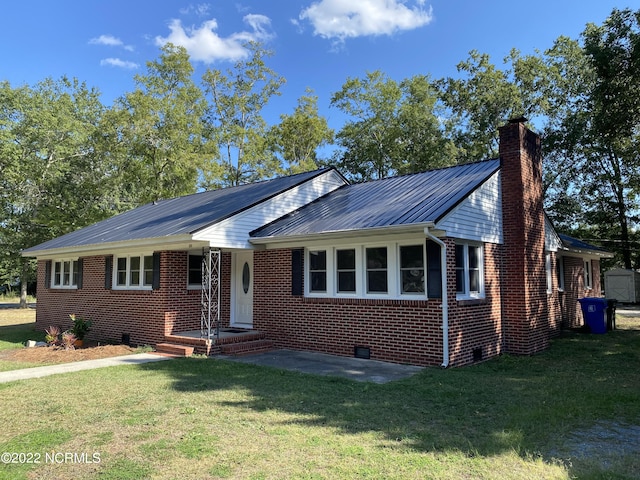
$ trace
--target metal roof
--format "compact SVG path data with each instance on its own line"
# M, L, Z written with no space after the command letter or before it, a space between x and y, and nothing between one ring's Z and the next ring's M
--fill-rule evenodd
M346 185L291 213L251 233L253 238L280 237L351 231L357 230L431 222L436 223L497 171L501 165L499 159L490 160L356 184Z
M564 234L556 233L562 242L563 246L567 249L571 251L583 252L585 251L597 254L598 255L610 258L614 256L605 249L601 247L595 246L578 239L569 236Z
M150 203L73 232L24 250L24 253L61 248L171 236L185 234L194 234L200 230L223 220L324 173L330 168L318 170L245 185L198 193L181 197Z

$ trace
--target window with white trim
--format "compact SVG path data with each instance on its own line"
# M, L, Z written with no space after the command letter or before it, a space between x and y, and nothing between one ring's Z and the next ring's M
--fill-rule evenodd
M114 288L143 289L151 289L153 284L153 255L132 255L130 256L123 256L117 257L115 263L116 267L114 273Z
M589 260L584 260L584 288L587 289L591 289L592 287L592 278L591 261Z
M79 263L77 259L75 260L58 260L52 262L51 283L51 288L66 288L73 289L77 288L79 273Z
M367 293L374 293L378 294L383 293L388 293L388 260L387 247L373 247L371 248L365 248L366 274L366 279Z
M360 298L426 298L427 287L426 282L426 241L414 241L408 240L404 242L382 243L315 248L305 249L304 274L304 294L309 296L332 297L346 296ZM439 248L434 261L440 262ZM439 273L436 280L440 282Z
M326 250L313 250L309 252L309 291L312 293L327 293L327 254Z
M473 298L484 298L483 260L483 251L481 246L467 243L460 243L455 246L456 291L458 299Z
M547 252L545 255L545 267L546 277L547 293L552 293L553 285L552 264L551 257L551 253Z
M564 272L564 261L562 256L556 256L556 273L558 288L559 291L564 291L565 287Z
M424 294L425 290L424 245L405 245L400 247L400 262L401 294Z
M355 294L357 285L356 266L356 249L341 249L336 251L336 266L337 288L337 293Z

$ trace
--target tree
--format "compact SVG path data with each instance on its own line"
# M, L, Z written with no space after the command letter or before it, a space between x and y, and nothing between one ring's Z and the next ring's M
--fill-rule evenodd
M595 75L595 80L589 96L589 107L592 117L584 126L583 157L589 160L584 164L588 191L595 195L591 199L591 213L604 213L603 220L614 218L621 242L622 260L625 268L632 268L632 251L630 239L630 223L637 223L638 197L640 184L639 168L640 164L640 11L622 10L615 9L602 26L588 25L583 34L585 51Z
M281 167L277 159L268 155L267 125L260 113L274 95L280 95L279 90L285 79L266 66L265 59L273 53L265 49L258 42L251 42L246 45L250 53L250 59L236 62L233 70L229 70L225 73L216 69L208 69L203 76L203 84L209 105L207 112L207 136L219 146L218 165L206 174L201 185L205 188L216 188L244 184L273 176Z
M33 272L31 263L19 255L21 250L101 219L106 214L101 208L102 202L98 199L106 193L99 187L103 170L102 157L93 149L93 141L104 108L99 99L100 93L77 80L63 77L59 80L46 79L33 87L25 86L14 88L7 82L0 83L0 157L3 169L0 180L0 241L4 255L0 260L3 282L11 282L20 277L23 289L21 303L26 306L26 284Z
M538 89L545 100L542 104L545 116L545 168L551 173L547 177L547 207L552 220L564 230L593 240L604 239L615 240L609 246L618 252L618 261L626 268L632 268L634 264L632 243L634 230L637 224L640 152L640 12L614 10L602 26L588 25L582 35L583 43L560 36L552 48L538 58L526 57L517 61L523 70L537 73L529 75L527 90Z
M507 119L523 116L531 117L535 112L535 105L525 104L522 96L512 78L509 70L499 70L492 64L488 55L474 51L469 52L469 58L456 66L459 73L466 74L464 78L446 78L436 82L440 90L442 99L450 114L447 124L449 134L458 148L459 161L474 161L498 156L498 129Z
M570 166L576 144L577 132L581 131L579 117L583 116L586 108L585 97L591 81L590 66L582 48L576 40L561 36L555 42L552 48L543 53L536 51L535 55L522 56L513 49L509 57L513 67L514 80L525 104L537 106L539 115L537 122L544 140L542 145L544 167L545 209L557 229L566 233L575 233L576 226L585 219L580 194L576 189L574 180L576 173Z
M331 105L336 107L354 119L346 122L336 137L343 150L338 159L339 166L357 180L367 180L387 177L393 174L398 166L398 144L397 140L400 136L396 119L402 93L399 85L380 71L368 72L365 78L348 78L340 91L332 94Z
M353 179L360 180L383 178L399 173L408 173L449 164L455 159L443 135L443 130L438 118L436 92L426 76L417 76L398 83L379 71L366 73L365 78L349 78L340 91L333 94L331 104L351 117L336 136L342 151L337 154L336 161Z
M401 81L400 86L403 93L403 98L398 113L397 119L401 136L401 148L402 161L398 168L398 173L411 173L454 165L458 154L454 143L445 135L444 126L440 120L444 116L443 105L439 102L437 90L427 76L417 75Z
M319 115L317 105L318 97L313 95L312 89L307 89L306 94L300 98L292 115L282 114L280 123L271 127L269 134L271 149L277 157L280 164L284 167L288 174L292 174L316 169L318 165L317 150L333 141L334 133L329 127L325 118Z
M205 103L201 91L192 80L193 69L185 48L167 44L162 49L158 60L147 63L147 75L135 75L136 88L117 100L108 117L110 152L117 152L118 172L132 204L140 204L164 198L170 198L195 192L200 177L209 173L210 167L209 162L216 152L214 144L205 140L202 120L205 110Z

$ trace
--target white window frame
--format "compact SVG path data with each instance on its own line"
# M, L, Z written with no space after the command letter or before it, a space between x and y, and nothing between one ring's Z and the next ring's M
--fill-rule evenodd
M552 267L551 254L550 252L545 252L545 268L546 276L547 294L551 294L553 291L553 271Z
M396 264L394 269L397 276L397 287L398 295L402 298L427 298L427 289L426 278L427 274L426 255L426 237L422 244L422 257L423 263L422 267L423 273L423 292L402 292L402 285L401 262L401 247L420 246L414 242L404 242L398 243L396 248L397 254Z
M338 247L333 249L333 259L334 261L332 270L332 274L334 277L334 292L337 297L356 297L361 294L362 288L361 275L359 275L362 265L362 260L360 256L360 249L354 246L347 246L343 247ZM338 269L338 252L343 251L350 251L353 250L355 258L355 264L353 269ZM354 273L355 287L354 291L339 291L339 281L338 279L340 272L347 273Z
M484 256L484 248L481 243L473 242L467 242L457 241L456 246L463 246L463 258L464 264L462 268L464 277L464 290L461 292L456 292L456 300L483 299L485 298ZM479 264L478 268L479 280L479 290L476 292L470 292L470 278L469 255L469 247L478 248L478 260Z
M427 300L426 269L426 238L395 242L377 242L328 246L305 247L304 274L304 293L305 297L332 298L392 299L416 300L414 299ZM422 246L423 256L423 271L424 291L402 293L400 266L400 248L404 246L418 246ZM385 247L387 251L387 292L368 292L366 256L366 249ZM338 292L337 251L354 249L356 259L355 272L356 288L355 292ZM326 291L311 291L310 252L324 251L326 255Z
M564 292L565 288L564 271L564 261L562 256L556 254L556 274L558 285L558 291Z
M54 289L78 289L77 282L79 274L79 263L78 258L64 258L62 259L56 259L51 261L51 268L50 287ZM65 273L68 273L68 283L65 283ZM60 278L57 282L57 271L60 271ZM56 269L59 264L60 270Z
M112 285L114 290L152 290L153 286L153 253L145 253L139 254L135 254L125 255L126 254L114 256L112 278ZM140 260L139 279L137 284L132 282L131 258ZM119 272L125 272L126 279L125 283L119 283ZM145 258L151 258L151 268L149 269L145 268ZM151 280L149 283L145 283L145 272L151 272ZM125 260L125 269L121 271L119 267L120 260Z
M584 262L584 286L585 290L591 290L593 287L592 269L591 260L589 259L585 259Z
M388 245L364 245L362 249L364 257L363 258L364 265L363 266L364 271L363 286L366 296L372 296L381 295L385 296L389 295L390 290L392 287L390 284L390 275L389 271L390 267L390 257L392 256ZM373 250L376 249L384 249L386 252L386 267L372 267L370 268L368 264L367 250ZM386 272L386 291L370 291L369 280L369 272Z
M324 247L314 248L305 249L305 259L304 263L305 271L305 295L311 297L315 296L324 297L328 296L331 291L329 286L332 282L330 273L330 264L331 250ZM313 272L324 273L325 279L325 290L311 290L311 274L312 272L310 268L311 264L310 259L311 252L324 252L325 256L325 268L321 269L313 270Z

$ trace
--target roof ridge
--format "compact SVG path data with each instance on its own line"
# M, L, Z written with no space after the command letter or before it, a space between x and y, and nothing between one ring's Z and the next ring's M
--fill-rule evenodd
M360 182L353 183L350 185L359 185L383 181L397 179L406 177L416 175L435 172L442 171L455 168L459 168L488 162L493 162L499 160L499 158L491 158L487 159L462 163L436 168L418 171L419 172L410 172L383 178L373 179L367 180Z
M239 188L262 184L288 178L292 178L297 176L313 174L318 175L335 168L330 166L328 167L324 167L313 170L287 175L278 176L272 178L259 180L238 185L234 185L208 190L204 190L192 193L169 198L151 201L140 205L136 208L147 205L157 205L163 202L173 201L193 196L201 195L214 192L227 191L233 190Z

